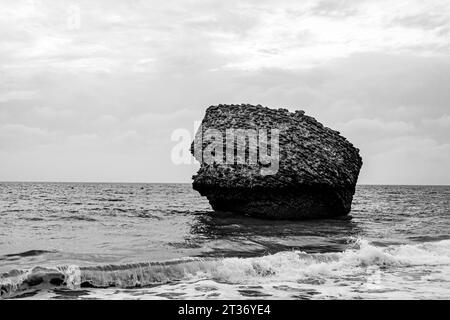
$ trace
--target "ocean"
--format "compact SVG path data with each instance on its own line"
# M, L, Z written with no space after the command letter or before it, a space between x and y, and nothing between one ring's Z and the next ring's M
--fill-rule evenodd
M272 221L212 212L208 202L187 184L58 183L4 182L0 184L0 282L1 298L22 299L446 299L450 298L450 186L380 186L358 185L353 202L350 220Z

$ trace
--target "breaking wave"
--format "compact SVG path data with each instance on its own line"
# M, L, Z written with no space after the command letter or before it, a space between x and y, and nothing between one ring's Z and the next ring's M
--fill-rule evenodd
M29 269L20 270L14 269L0 276L1 298L13 297L27 292L58 287L65 287L72 289L91 287L96 288L106 288L110 287L129 288L152 286L183 280L201 279L210 279L218 282L229 283L245 283L271 281L298 281L305 278L330 277L340 277L362 272L369 267L378 267L382 269L394 269L398 267L419 266L450 266L450 240L446 240L416 244L384 246L377 246L362 239L356 239L351 248L339 253L315 253L311 254L300 251L284 251L272 255L250 258L227 258L219 259L197 258L190 258L160 262L152 262L117 265L83 266L69 265L53 267L43 267L39 266Z

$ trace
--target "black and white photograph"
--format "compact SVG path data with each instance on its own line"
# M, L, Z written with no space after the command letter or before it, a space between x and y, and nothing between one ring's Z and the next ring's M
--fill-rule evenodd
M214 318L219 315L249 315L264 318L276 312L275 301L287 300L294 305L307 300L448 300L450 296L450 0L230 0L14 0L0 0L0 305L8 300L168 300L177 302L176 310L167 303L167 311L192 319ZM218 310L207 305L210 301L223 302Z

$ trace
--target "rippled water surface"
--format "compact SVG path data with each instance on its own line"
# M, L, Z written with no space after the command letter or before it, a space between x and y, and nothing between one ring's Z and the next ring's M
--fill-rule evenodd
M0 183L0 284L2 298L105 298L109 299L224 298L318 299L325 298L450 298L450 186L358 186L352 206L352 220L269 221L212 212L207 201L191 188L191 184L111 184L67 183Z

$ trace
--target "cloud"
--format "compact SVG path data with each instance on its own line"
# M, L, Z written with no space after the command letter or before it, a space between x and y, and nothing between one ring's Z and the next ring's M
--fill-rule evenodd
M150 72L154 69L150 66L179 68L191 73L198 69L239 68L246 70L273 67L290 69L316 65L338 57L345 57L358 52L380 50L399 51L415 48L415 52L430 53L435 48L448 45L447 36L441 32L450 26L447 17L450 7L446 1L433 1L425 4L421 1L396 1L395 5L385 1L285 1L281 4L273 1L250 2L194 1L179 3L169 3L162 1L121 3L117 1L80 1L37 2L35 1L19 1L4 6L0 26L7 28L9 37L1 37L0 47L4 48L1 59L9 64L2 71L38 72L44 69L62 70L76 72L111 72L122 69L142 69L142 61L153 61L143 69ZM76 28L69 27L73 12L79 13L80 26ZM438 30L426 26L439 26ZM70 10L74 5L78 10Z
M34 127L30 127L19 124L9 124L0 126L0 149L8 149L27 148L27 147L42 143L47 143L50 139L54 139L49 132L44 129Z
M442 116L434 119L424 119L422 120L424 124L434 126L439 126L445 128L449 128L450 126L450 115L448 114L446 114Z
M448 106L450 102L450 66L448 37L450 9L449 1L326 1L200 1L178 2L156 1L96 1L81 0L52 2L30 1L1 2L0 28L5 31L0 40L0 166L0 179L51 179L189 181L196 167L179 167L170 163L171 132L178 128L192 129L194 120L200 120L209 105L221 103L251 103L291 109L302 109L328 126L340 131L360 149L365 159L361 182L385 181L410 182L418 166L424 173L416 178L416 183L429 183L443 180L435 173L445 170L448 147ZM414 158L396 174L395 169L412 154ZM414 141L433 158L414 151ZM425 166L427 160L433 167Z
M448 25L447 18L444 14L431 14L427 12L423 12L423 13L411 15L403 16L396 19L393 22L394 25L400 25L404 27L433 30L444 27Z
M367 158L364 164L364 169L358 181L361 183L396 184L431 184L446 185L450 180L450 171L445 168L450 160L450 143L440 144L431 139L412 137L407 137L395 138L378 142L384 151Z
M362 140L366 141L375 140L392 136L396 136L408 134L414 131L414 127L413 124L400 121L383 121L379 119L352 119L350 121L340 125L339 126L343 134L347 136L358 137L358 140Z
M0 103L3 103L8 102L14 100L29 100L33 99L36 95L36 91L28 91L24 90L22 91L16 90L18 91L12 91L1 93L0 94Z
M360 7L366 2L364 1L357 1L357 2L349 0L324 0L320 1L311 9L311 13L317 15L321 16L336 17L340 18L345 17L356 15L359 11Z

